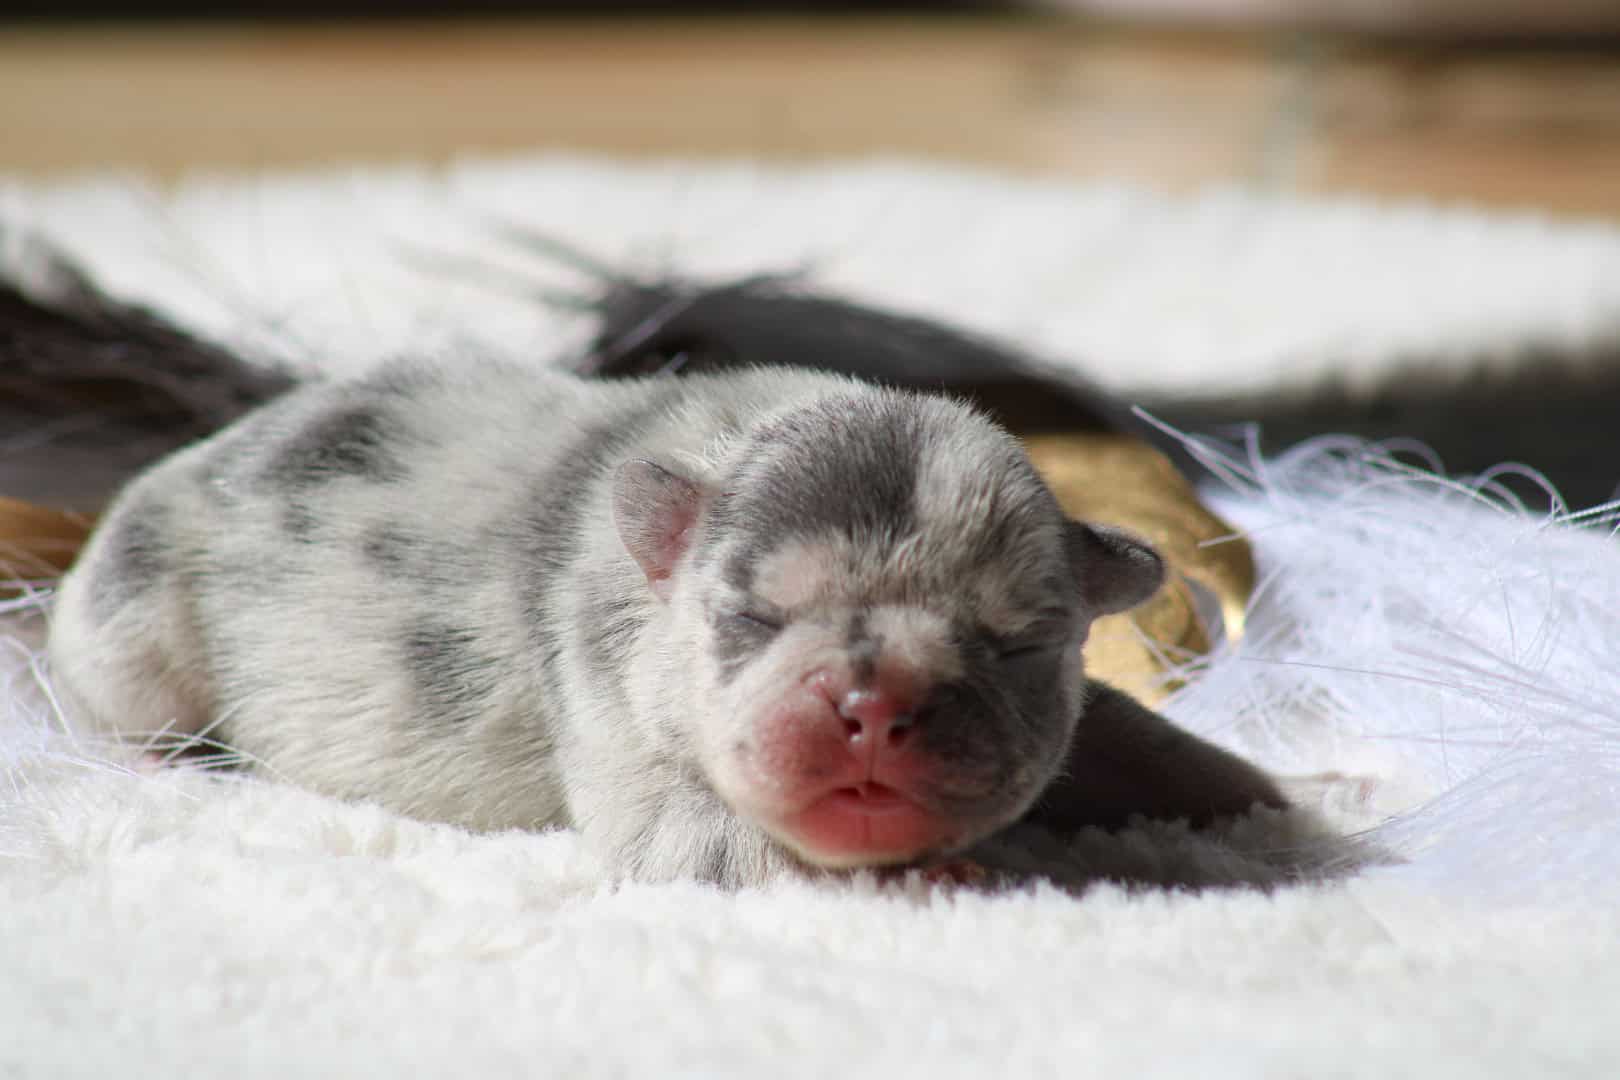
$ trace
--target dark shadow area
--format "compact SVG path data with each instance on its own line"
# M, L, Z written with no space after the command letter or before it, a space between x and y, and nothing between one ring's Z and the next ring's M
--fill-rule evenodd
M1513 371L1482 374L1466 381L1440 380L1419 375L1393 380L1373 394L1352 396L1345 391L1323 390L1304 397L1261 396L1195 404L1170 401L1145 404L1156 415L1184 431L1222 436L1248 425L1258 425L1263 450L1270 453L1322 434L1347 434L1374 440L1417 439L1438 454L1449 476L1476 476L1505 463L1522 463L1540 472L1559 490L1569 508L1580 509L1612 500L1620 487L1620 346L1614 351L1579 358L1548 352L1526 354ZM1545 493L1526 479L1509 479L1508 486L1534 510L1547 508Z
M251 365L230 351L197 338L141 306L120 302L100 292L71 261L43 244L24 244L16 266L0 266L0 493L26 501L89 512L97 510L139 468L191 440L210 434L242 413L294 385L290 376Z
M1142 891L1200 892L1218 890L1255 890L1267 892L1346 879L1372 867L1393 864L1398 858L1368 838L1341 835L1314 811L1295 809L1287 811L1262 810L1203 829L1190 828L1187 823L1138 819L1122 830L1089 828L1063 833L1024 823L1012 827L973 849L968 856L996 887L1019 887L1043 881L1075 894L1104 883Z

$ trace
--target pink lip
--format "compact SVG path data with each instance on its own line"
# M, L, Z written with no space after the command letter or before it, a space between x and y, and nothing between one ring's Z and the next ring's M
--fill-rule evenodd
M899 812L918 808L914 802L899 791L878 782L863 782L851 786L839 788L822 797L821 802L831 802L850 813L875 815Z
M788 818L784 824L810 857L847 865L903 861L940 846L950 834L949 823L926 809L899 790L877 782L865 781L831 790Z

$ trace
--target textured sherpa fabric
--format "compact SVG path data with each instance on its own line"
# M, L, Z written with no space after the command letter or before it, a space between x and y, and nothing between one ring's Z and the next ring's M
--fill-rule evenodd
M700 886L614 886L568 833L475 835L313 796L267 779L153 767L61 729L38 646L49 602L43 590L9 602L0 653L0 1069L24 1075L1095 1076L1614 1076L1620 1060L1620 554L1611 513L1560 522L1516 509L1509 484L1438 480L1414 453L1325 437L1268 460L1242 446L1203 444L1206 494L1254 543L1264 576L1242 641L1222 644L1166 707L1176 720L1283 773L1302 807L1198 835L1172 824L1068 837L1015 833L999 857L1059 881L990 893L910 879L722 893ZM164 197L124 182L3 190L3 214L38 224L120 295L150 300L204 334L314 372L353 370L400 351L556 356L573 324L515 298L407 269L402 244L513 262L480 232L489 218L519 216L611 254L713 274L773 269L809 258L840 289L996 331L1055 358L1115 356L1091 372L1123 392L1320 378L1298 360L1359 341L1355 379L1388 379L1406 356L1451 357L1456 371L1556 344L1576 351L1614 338L1620 306L1620 240L1612 231L1445 213L1029 185L894 167L780 173L692 166L625 168L568 160L467 166L442 175L396 172L216 181Z

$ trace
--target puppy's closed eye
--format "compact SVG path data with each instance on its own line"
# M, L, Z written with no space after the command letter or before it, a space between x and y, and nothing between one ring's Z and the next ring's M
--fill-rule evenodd
M785 625L786 620L780 616L772 614L768 614L752 609L743 609L732 612L729 617L732 621L746 628L754 629L764 632L775 633L781 631Z

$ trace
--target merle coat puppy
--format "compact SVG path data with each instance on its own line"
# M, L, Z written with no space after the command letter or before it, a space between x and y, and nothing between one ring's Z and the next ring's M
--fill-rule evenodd
M956 854L1026 815L1058 827L1118 823L1133 812L1201 820L1283 800L1263 774L1085 676L1080 652L1092 619L1143 601L1161 582L1160 558L1125 533L1067 520L1013 437L974 409L952 400L787 369L603 382L490 363L464 366L396 365L357 381L302 386L156 465L121 494L60 591L49 648L54 674L71 713L131 738L162 729L222 739L271 773L311 788L477 829L575 827L627 877L754 884L788 871L924 863Z

